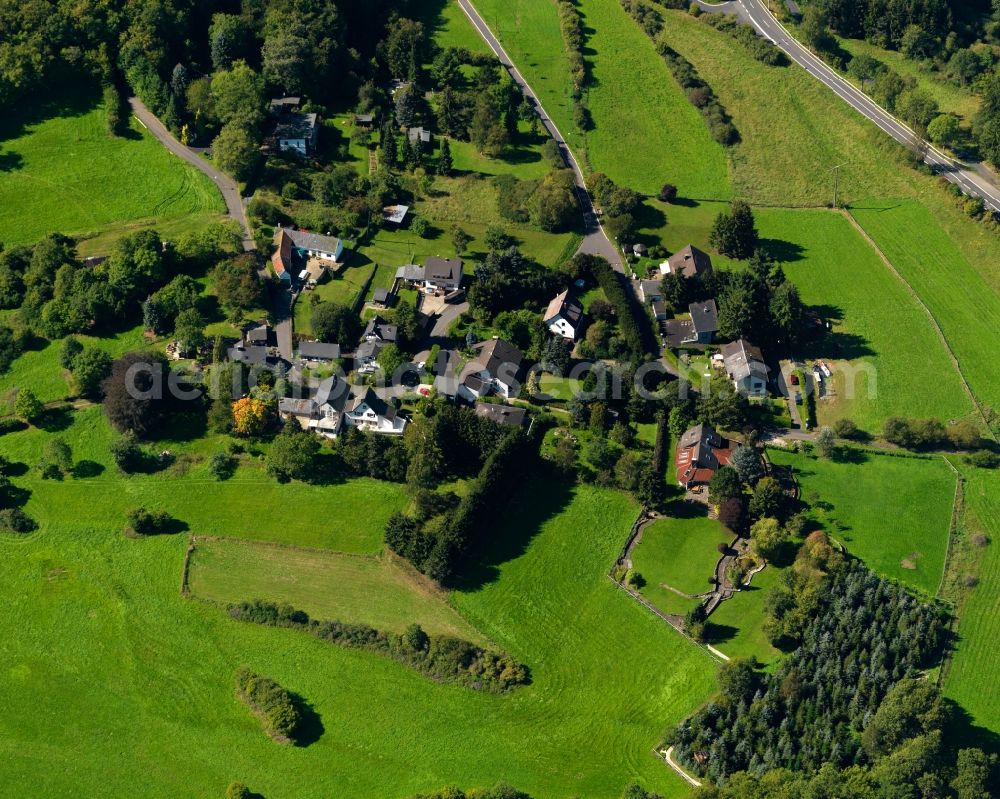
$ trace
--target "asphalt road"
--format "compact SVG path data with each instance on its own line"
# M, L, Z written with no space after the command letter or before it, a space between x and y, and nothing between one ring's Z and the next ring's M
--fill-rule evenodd
M752 25L762 35L771 41L787 54L789 58L830 89L839 97L898 142L908 145L919 139L912 129L891 114L837 73L809 50L798 42L768 10L762 0L735 0L713 6L702 1L701 8L726 13L734 13ZM961 164L927 143L926 162L949 181L958 184L967 195L981 197L989 208L1000 213L1000 187L973 168Z
M171 152L209 177L218 188L226 204L228 215L239 224L243 232L242 246L245 252L256 251L256 246L251 233L242 197L237 184L232 178L217 169L197 152L178 141L155 115L136 97L129 97L129 103L133 113L144 127ZM279 353L290 362L293 354L291 299L287 288L279 286L271 289L273 323L275 327ZM265 281L268 276L265 260L258 269L259 276Z
M559 147L565 161L574 172L576 188L584 220L584 239L577 251L604 256L618 272L624 274L624 270L621 252L605 233L594 210L593 204L585 183L584 174L566 141L530 86L518 70L502 46L469 0L458 0L459 4L474 26L519 87L522 92L532 103L544 127Z

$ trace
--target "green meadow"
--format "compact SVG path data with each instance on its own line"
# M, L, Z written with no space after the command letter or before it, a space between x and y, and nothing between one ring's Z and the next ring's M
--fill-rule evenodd
M25 508L41 525L33 535L1 538L0 590L6 598L0 694L6 727L0 781L12 795L109 795L168 798L217 796L236 778L270 799L337 794L355 797L403 797L451 783L480 786L506 779L537 796L617 797L632 778L667 797L685 796L685 785L651 754L660 734L708 697L714 686L712 660L615 588L605 574L639 509L630 498L613 491L536 480L511 503L469 587L452 595L450 612L444 598L406 600L403 611L423 616L422 606L512 653L531 668L532 684L504 696L484 695L456 686L439 685L389 660L369 653L343 650L297 632L236 623L214 605L182 597L179 588L187 534L128 540L121 533L125 508L140 504L167 510L188 524L189 532L373 555L380 550L384 519L405 501L402 487L363 479L325 486L275 483L251 457L230 481L214 482L203 471L207 441L177 446L178 466L159 474L122 479L106 454L110 434L98 408L76 413L61 433L95 476L45 482L19 470L14 483L31 494ZM323 733L307 748L280 747L269 740L233 696L232 673L242 663L270 676L308 700L322 721ZM361 598L313 571L291 588L234 544L222 543L214 564L195 559L194 588L204 592L205 576L224 599L240 590L232 576L245 573L247 586L281 598L304 598L318 610ZM32 429L0 437L0 451L15 462L32 465L48 432Z
M417 622L429 633L477 640L482 637L451 606L445 593L405 561L386 551L374 556L229 539L196 539L190 561L189 586L194 597L222 603L233 603L256 598L293 605L317 619L364 623L380 629L402 633L409 624Z
M986 537L980 544L973 544L974 557L978 560L978 585L974 586L962 607L957 630L957 642L944 683L945 693L960 703L970 715L973 724L1000 734L1000 698L996 691L987 689L996 676L996 643L1000 634L1000 474L966 467L963 471L965 477L966 527L965 534L970 536L981 535Z
M767 455L776 464L792 467L804 501L811 505L810 514L813 521L878 573L907 585L930 597L936 594L943 575L957 478L942 458L895 457L856 449L848 449L841 460L828 460L770 448Z
M184 219L186 224L195 225L207 215L215 215L225 211L221 196L208 178L167 151L132 118L123 136L111 137L106 133L104 107L84 96L73 102L29 105L6 114L0 125L0 240L8 245L32 242L55 230L67 234L94 233L106 228L120 228L125 223Z
M660 605L659 600L678 598L683 600L671 588L689 595L705 593L712 588L709 582L720 556L716 545L731 543L733 536L719 522L699 513L700 507L678 502L666 510L669 515L651 524L643 530L642 539L632 552L633 568L646 580L646 587L640 590L655 604Z
M849 363L847 369L835 375L836 398L818 401L819 422L827 424L837 418L849 417L864 429L877 434L886 418L892 415L949 419L972 415L973 407L961 384L961 380L927 317L905 287L843 216L827 211L798 211L765 209L757 213L761 235L778 256L789 279L797 286L804 301L820 310L822 317L832 321L832 332L808 354ZM865 373L870 366L872 377Z
M950 237L936 224L933 216L926 208L914 202L900 203L868 204L851 209L851 213L930 309L950 344L974 393L983 404L1000 408L1000 374L995 365L997 327L1000 322L1000 296L981 272L982 268L997 269L997 261L974 268Z

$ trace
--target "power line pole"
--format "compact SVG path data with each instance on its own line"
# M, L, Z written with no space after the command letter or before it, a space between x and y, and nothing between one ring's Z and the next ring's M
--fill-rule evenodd
M834 172L833 201L833 207L834 209L838 208L839 175L841 168L850 162L845 162L834 167L830 171Z

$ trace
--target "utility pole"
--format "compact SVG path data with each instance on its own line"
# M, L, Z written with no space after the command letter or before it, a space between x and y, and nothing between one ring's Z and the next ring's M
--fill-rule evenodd
M838 208L839 175L840 169L848 164L850 162L845 162L834 167L830 171L834 172L833 199L833 207L834 209Z

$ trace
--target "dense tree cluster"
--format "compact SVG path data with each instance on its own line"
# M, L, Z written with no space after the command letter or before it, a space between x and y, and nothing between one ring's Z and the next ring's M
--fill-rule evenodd
M473 689L494 692L505 691L529 681L528 669L506 654L481 648L467 641L449 636L431 636L416 624L410 625L402 635L383 631L364 624L310 619L305 612L288 606L257 600L230 606L229 613L235 619L253 623L299 629L339 646L376 652L402 663L438 681L459 683Z
M541 180L522 180L508 174L497 176L494 181L499 190L498 198L499 210L504 218L517 223L532 223L551 233L571 229L579 220L579 204L572 170L565 168L556 168Z
M290 692L273 680L258 674L245 667L241 667L235 674L236 691L261 722L268 734L277 741L285 743L294 742L299 736L303 722L303 715L295 698Z
M470 310L480 323L489 324L499 313L531 307L540 307L551 299L563 286L559 275L524 256L516 246L509 245L501 248L491 248L484 259L474 265L475 280L469 290Z
M430 515L426 509L416 517L395 514L386 525L385 539L389 548L410 561L423 572L440 583L449 584L454 582L472 551L491 526L485 521L495 519L514 487L509 475L515 470L522 474L530 468L537 446L532 437L518 430L511 430L496 446L486 459L477 477L471 483L467 492L451 510L431 506ZM415 474L417 468L411 460L410 471Z
M820 533L812 535L790 572L801 584L778 593L775 619L799 615L794 636L801 642L772 675L757 673L750 663L729 663L727 679L721 681L722 694L673 732L676 751L694 770L719 784L742 770L758 776L781 767L812 775L827 763L839 769L853 765L870 767L873 781L890 791L876 796L920 796L912 790L925 773L938 774L936 755L941 751L940 735L945 719L940 698L930 683L919 700L929 711L913 709L913 678L939 661L945 640L946 615L939 607L923 604L904 589L877 576L858 561L847 560L832 550ZM933 749L930 757L911 758L914 746Z
M899 49L911 57L928 57L937 52L953 29L953 6L956 0L818 0L815 4L826 16L830 26L842 35L851 38L863 38L890 49Z

